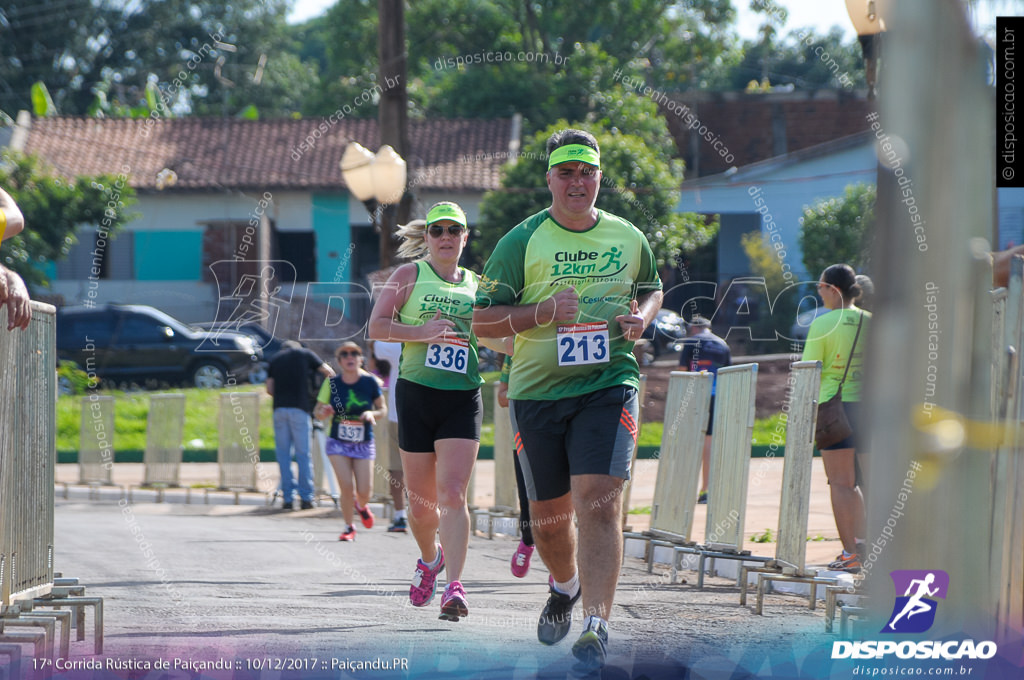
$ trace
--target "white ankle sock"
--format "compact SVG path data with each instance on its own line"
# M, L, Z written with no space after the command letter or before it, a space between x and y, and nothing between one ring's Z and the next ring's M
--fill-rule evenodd
M439 547L438 547L435 559L431 562L426 565L431 569L435 569L439 566L441 559L441 551Z
M555 581L554 586L555 590L563 594L573 597L579 592L580 586L578 572L567 582L561 582Z

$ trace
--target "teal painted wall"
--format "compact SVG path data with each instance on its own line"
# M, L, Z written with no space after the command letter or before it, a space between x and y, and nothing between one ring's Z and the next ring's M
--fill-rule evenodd
M138 231L134 233L134 278L141 281L156 280L198 281L201 277L202 243L203 231Z
M351 230L349 216L349 198L347 194L312 194L312 223L316 241L316 269L318 282L350 282L352 267Z

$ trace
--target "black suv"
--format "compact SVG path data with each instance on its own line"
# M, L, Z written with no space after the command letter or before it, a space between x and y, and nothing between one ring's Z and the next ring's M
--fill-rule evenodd
M204 322L192 324L197 328L210 332L220 333L229 330L235 333L241 333L251 336L255 344L262 352L263 360L249 374L249 382L256 384L262 384L267 378L269 363L283 347L283 342L257 323L249 322L236 324L230 322Z
M150 387L160 387L170 383L206 388L219 388L226 384L230 373L240 382L262 359L262 354L248 335L229 332L209 332L194 328L152 307L141 305L97 305L92 307L66 307L57 311L57 347L59 359L74 361L85 371L107 383L135 383Z

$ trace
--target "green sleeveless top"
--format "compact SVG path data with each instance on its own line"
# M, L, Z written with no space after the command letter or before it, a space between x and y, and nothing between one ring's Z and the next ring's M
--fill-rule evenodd
M483 382L478 371L477 338L472 332L472 317L478 281L474 272L459 267L463 279L456 284L443 279L424 259L415 263L417 268L416 280L408 300L399 310L398 322L418 326L433 318L438 309L442 317L455 323L455 336L446 341L416 342L404 342L399 368L399 377L424 386L445 390L468 390L478 388Z

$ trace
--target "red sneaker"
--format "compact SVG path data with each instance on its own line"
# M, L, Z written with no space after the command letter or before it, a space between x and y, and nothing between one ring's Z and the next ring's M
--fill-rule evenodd
M367 507L361 508L356 504L355 508L361 519L364 528L369 529L373 527L374 523L374 515L367 505Z
M354 526L349 525L345 531L339 536L339 541L343 541L346 542L351 541L355 541L356 535L356 531Z

